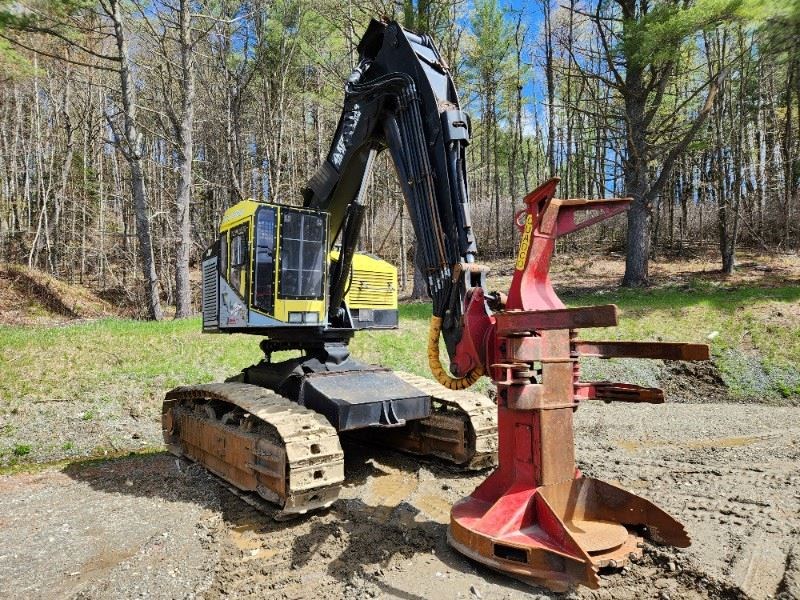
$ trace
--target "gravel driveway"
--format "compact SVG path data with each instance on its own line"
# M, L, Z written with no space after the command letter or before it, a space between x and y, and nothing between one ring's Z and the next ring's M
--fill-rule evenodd
M435 464L372 448L347 444L347 483L341 499L329 511L287 523L274 522L268 505L259 510L233 494L198 467L161 453L0 477L0 598L194 598L243 597L296 598L508 598L557 596L498 575L456 554L444 541L450 504L473 489L486 474L466 476ZM728 404L604 405L592 403L582 406L576 416L578 455L581 468L589 475L616 481L661 505L684 522L694 541L690 549L677 550L647 545L643 560L621 572L607 574L600 590L577 589L568 598L800 598L800 408Z

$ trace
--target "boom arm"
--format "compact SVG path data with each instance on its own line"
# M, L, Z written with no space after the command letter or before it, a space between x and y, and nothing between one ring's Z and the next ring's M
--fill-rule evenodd
M341 305L364 214L364 196L366 184L375 155L386 148L390 151L421 251L422 263L417 265L424 274L433 305L433 315L442 319L442 332L451 357L461 336L461 315L465 291L469 285L460 274L472 272L462 264L473 263L477 248L471 225L465 158L470 133L469 118L461 109L449 69L430 38L411 33L395 23L372 20L358 47L359 62L346 83L343 111L326 160L312 177L303 191L305 207L327 210L329 215L331 245L341 235L342 251L336 268L331 275L330 316L332 324L341 318Z

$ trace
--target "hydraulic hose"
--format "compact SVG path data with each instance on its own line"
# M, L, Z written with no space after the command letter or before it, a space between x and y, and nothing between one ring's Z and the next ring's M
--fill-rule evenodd
M429 367L436 380L442 385L452 390L462 390L471 387L484 373L483 367L479 366L469 372L462 377L456 378L447 373L441 363L439 352L439 340L441 331L442 317L432 316L430 322L428 342L427 346Z

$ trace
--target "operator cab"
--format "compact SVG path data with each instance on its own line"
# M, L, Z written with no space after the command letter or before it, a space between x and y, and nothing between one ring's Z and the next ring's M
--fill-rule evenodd
M338 251L328 252L328 212L244 199L228 209L222 219L219 238L204 253L202 265L202 292L203 330L207 332L239 332L269 335L288 328L304 328L327 329L328 275L332 262L338 261ZM397 271L393 266L375 256L359 253L354 258L344 303L350 329L392 328L397 326Z

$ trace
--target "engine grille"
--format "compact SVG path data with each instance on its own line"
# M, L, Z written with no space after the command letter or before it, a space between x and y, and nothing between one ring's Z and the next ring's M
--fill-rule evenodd
M217 257L203 262L202 308L204 326L214 326L218 325L218 286Z
M360 270L354 270L353 276L348 294L348 301L350 305L360 304L372 307L388 307L393 308L396 289L396 278L393 274Z

